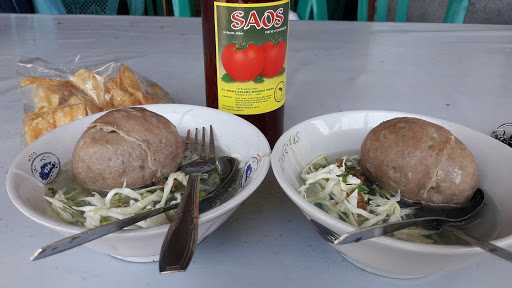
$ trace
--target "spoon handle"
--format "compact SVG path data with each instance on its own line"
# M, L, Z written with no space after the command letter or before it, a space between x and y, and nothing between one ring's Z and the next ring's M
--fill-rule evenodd
M481 248L481 249L490 253L507 261L512 263L512 251L507 250L488 241L484 241L477 239L458 229L452 226L446 225L442 229L446 230L472 245Z
M430 223L434 224L436 222L440 220L440 218L434 217L426 217L422 218L410 219L397 222L387 223L373 226L366 228L359 229L342 235L337 239L334 242L335 245L340 245L352 243L361 241L373 238L378 237L416 225L424 225Z
M132 216L90 229L84 231L67 237L49 244L37 250L31 259L33 261L48 257L60 253L89 242L135 224L146 219L150 218L178 207L178 204L174 204L146 211Z
M169 227L165 238L161 248L159 260L159 269L160 273L177 272L185 271L190 263L197 244L198 232L199 206L199 183L200 175L193 174L189 176L185 194L184 205L180 206L176 214L177 218Z

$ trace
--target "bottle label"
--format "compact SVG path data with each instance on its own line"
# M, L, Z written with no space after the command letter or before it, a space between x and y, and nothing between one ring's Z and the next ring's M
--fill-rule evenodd
M288 25L289 0L275 2L246 4L214 2L214 11L217 71L218 99L219 109L233 114L244 115L260 114L272 111L284 105L285 100L287 31Z

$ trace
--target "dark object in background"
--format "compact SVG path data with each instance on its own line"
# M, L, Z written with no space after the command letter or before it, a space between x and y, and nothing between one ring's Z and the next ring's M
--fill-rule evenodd
M329 14L329 19L336 20L353 21L357 21L357 12L358 0L347 0L343 1L331 0L328 3L328 9L332 9L334 12ZM329 7L333 3L335 4Z
M358 0L327 0L328 16L328 20L334 20L357 21L357 12ZM201 5L200 5L202 1L213 1L211 0L192 0L192 15L201 17ZM297 12L297 4L299 0L290 0L290 9ZM169 4L172 1L168 0Z
M0 13L34 13L34 9L33 7L32 0L0 0Z
M127 2L128 1L122 0L120 1L119 1L117 14L120 15L129 15L129 10Z
M512 147L512 123L504 123L497 127L491 134L492 137L498 140L511 147Z
M130 13L128 3L126 0L119 0L118 5L117 11L116 15L130 15ZM146 1L144 0L139 0L142 1ZM1 1L3 0L0 0ZM146 8L147 10L147 7Z

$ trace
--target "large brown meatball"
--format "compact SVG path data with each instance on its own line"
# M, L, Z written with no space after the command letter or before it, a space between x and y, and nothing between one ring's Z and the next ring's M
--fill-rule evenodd
M444 127L421 119L406 117L388 120L378 125L367 135L361 147L361 166L364 174L388 191L400 191L403 198L410 201L432 206L459 206L467 202L471 197L479 184L479 180L475 158L462 142Z
M143 108L136 107L114 110L106 113L91 123L79 140L73 152L73 172L76 180L85 187L93 190L106 191L125 185L131 188L146 186L176 171L183 157L184 149L183 139L178 135L176 128L170 121L160 115Z

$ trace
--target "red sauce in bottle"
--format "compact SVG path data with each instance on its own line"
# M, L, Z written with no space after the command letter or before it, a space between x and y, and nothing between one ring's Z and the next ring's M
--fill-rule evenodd
M202 0L202 14L204 57L204 64L206 83L206 100L207 106L235 114L251 122L263 132L272 147L283 132L284 109L286 82L286 59L289 1L255 0Z

